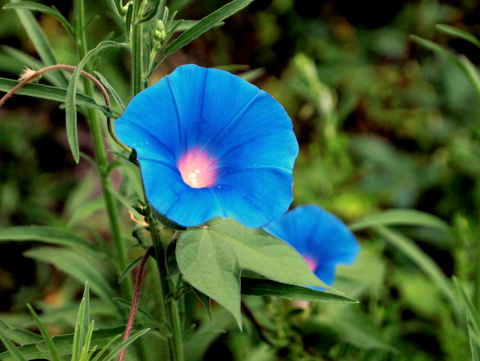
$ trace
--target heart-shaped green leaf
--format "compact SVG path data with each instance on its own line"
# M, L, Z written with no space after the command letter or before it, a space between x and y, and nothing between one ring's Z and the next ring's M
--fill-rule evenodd
M250 229L229 218L222 220L209 221L205 227L193 227L182 233L178 241L176 251L177 261L181 272L185 279L194 287L220 304L233 314L241 329L240 298L240 277L242 269L248 269L274 281L288 284L318 286L325 286L310 270L300 254L287 243L269 234L261 229Z

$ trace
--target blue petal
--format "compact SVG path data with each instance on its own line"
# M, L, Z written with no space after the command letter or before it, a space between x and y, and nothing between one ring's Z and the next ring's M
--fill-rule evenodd
M214 191L219 201L223 206L225 213L248 227L255 228L263 226L268 223L273 219L277 219L287 209L292 200L291 193L292 192L291 173L281 169L273 169L259 168L257 169L248 169L234 173L230 173L221 177L219 186Z
M355 260L359 252L359 246L352 232L337 217L318 206L313 205L298 207L284 215L283 217L265 227L266 231L291 244L298 252L304 256L314 260L317 266L313 271L322 281L329 285L333 284L335 277L335 269L338 264L352 264Z
M261 227L282 215L288 208L292 199L292 171L298 148L291 121L281 105L269 95L251 84L225 71L203 68L193 65L186 65L178 68L171 74L137 95L128 106L124 114L114 124L117 137L125 144L135 149L141 166L147 197L152 205L160 212L179 224L187 226L200 224L214 217L231 217L250 227ZM191 188L184 183L177 167L178 160L189 150L197 148L218 160L218 178L216 184L210 188Z
M170 219L184 226L194 226L205 222L216 216L224 217L223 212L214 195L212 189L206 188L198 189L192 188L184 183L177 169L158 162L144 159L140 159L141 170L144 182L147 198L157 211L165 215Z

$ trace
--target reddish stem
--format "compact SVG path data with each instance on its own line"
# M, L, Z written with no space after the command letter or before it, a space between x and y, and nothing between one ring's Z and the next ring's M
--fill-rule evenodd
M153 250L153 247L149 247L142 259L138 267L135 283L135 287L134 292L132 303L128 320L126 326L124 336L122 342L126 341L129 339L133 326L136 313L138 306L139 298L144 275L146 262L148 258ZM123 361L126 353L126 347L119 353L118 361Z

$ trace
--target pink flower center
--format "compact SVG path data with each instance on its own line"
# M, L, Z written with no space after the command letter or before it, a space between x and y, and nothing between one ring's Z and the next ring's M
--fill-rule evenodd
M180 171L183 181L192 188L205 188L214 186L217 178L217 172L216 168L217 164L217 159L211 156L206 152L199 150L196 146L183 155L177 163L178 170Z
M307 265L313 273L315 271L318 265L318 263L312 258L308 256L303 256L304 259Z

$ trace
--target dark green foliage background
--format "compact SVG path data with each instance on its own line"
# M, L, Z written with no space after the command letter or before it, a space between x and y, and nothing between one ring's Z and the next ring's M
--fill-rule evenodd
M470 289L478 281L478 238L480 195L480 103L470 83L451 63L412 41L411 34L434 41L453 52L466 55L475 65L480 61L480 48L436 30L435 24L449 24L480 36L480 4L476 1L365 1L259 0L170 57L152 77L152 82L184 63L194 63L204 66L224 66L235 64L234 71L253 70L251 81L271 94L288 110L302 149L295 167L294 205L317 203L349 223L386 209L410 208L434 214L453 226L459 236L454 241L429 228L407 227L397 229L411 237L448 277L455 275ZM248 299L256 313L267 314L266 321L277 331L272 338L276 348L266 348L251 328L238 332L233 321L219 309L212 315L232 331L204 344L210 346L204 359L261 360L463 360L471 357L465 330L433 281L410 258L379 236L363 231L357 232L363 251L355 267L340 269L338 288L361 301L359 305L320 305L309 321L299 319L289 305L281 302L267 309L258 300ZM66 225L81 205L99 195L99 188L86 160L75 166L69 150L64 129L64 113L56 103L17 96L0 109L0 225ZM0 244L0 320L18 320L27 302L50 305L76 299L83 289L80 284L71 285L60 272L21 255L31 245ZM37 56L13 11L0 11L0 76L16 78L23 66L8 56L11 46ZM98 70L111 81L125 102L129 102L129 58L120 51L107 53ZM74 49L59 22L40 14L38 20L52 42L60 62L72 65L78 63ZM90 23L91 45L118 30L102 1L91 1L90 15L103 14ZM78 217L72 225L80 231L88 227L108 238L105 216L100 209ZM223 5L225 1L191 1L176 18L198 19ZM86 124L79 119L80 151L93 155ZM55 6L68 18L72 6L69 1L41 1Z

